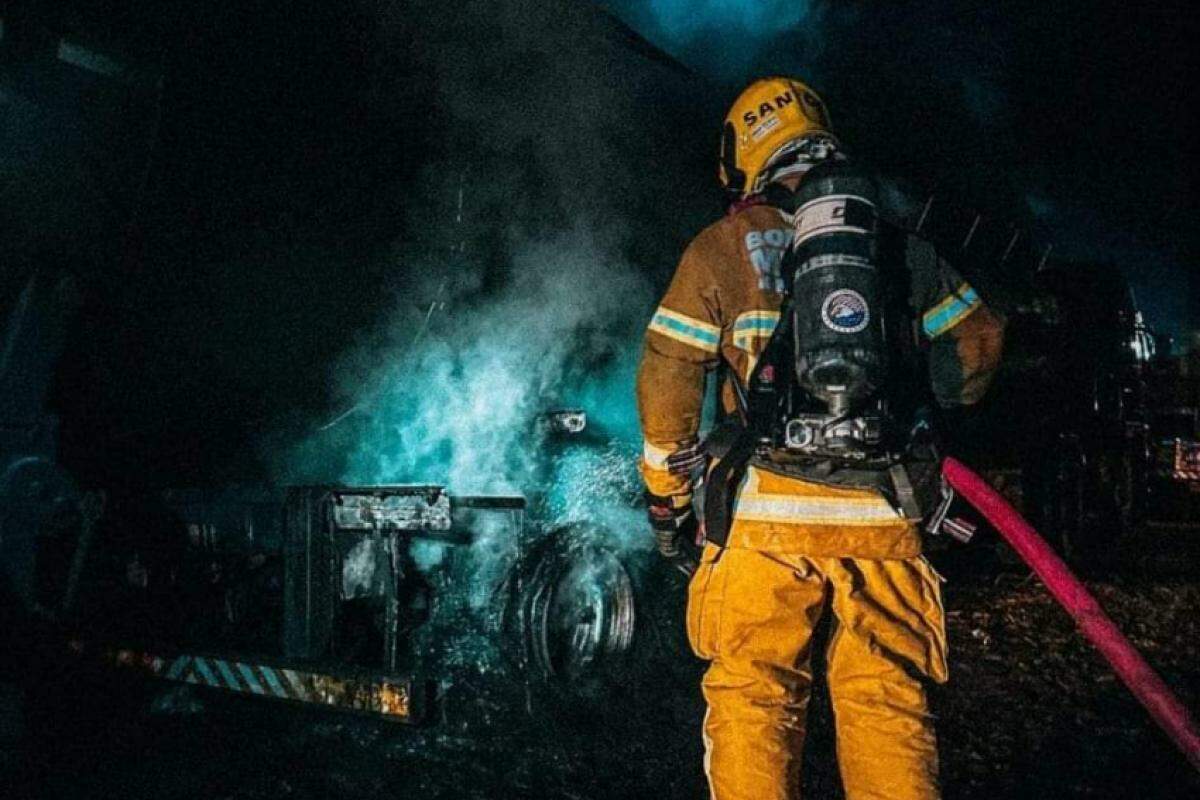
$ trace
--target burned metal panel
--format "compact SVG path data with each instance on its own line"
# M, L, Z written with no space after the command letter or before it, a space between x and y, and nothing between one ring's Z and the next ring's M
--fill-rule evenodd
M333 531L320 515L327 501L327 490L298 488L289 490L284 509L284 606L283 643L284 653L290 657L312 659L327 653L332 634L333 624L336 561L333 554Z
M278 551L283 545L283 490L268 488L235 488L224 490L169 490L163 494L163 504L177 514L186 529L189 546L197 550L235 554Z
M357 489L331 493L332 524L340 530L349 531L449 531L451 527L450 497L439 487L420 486L373 491L369 489Z
M351 659L392 668L404 661L431 659L430 632L423 630L434 609L445 617L456 616L458 601L493 592L514 560L522 525L523 498L470 496L455 499L437 486L297 487L289 490L284 510L284 651L289 657ZM470 569L461 565L480 555Z

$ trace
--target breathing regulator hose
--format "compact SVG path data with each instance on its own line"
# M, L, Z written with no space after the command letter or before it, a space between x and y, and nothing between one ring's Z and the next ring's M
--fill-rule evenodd
M1107 615L1094 597L1030 524L981 477L957 460L947 457L943 463L943 476L955 491L980 512L1039 577L1054 598L1072 617L1082 633L1103 656L1117 675L1196 769L1200 772L1200 731L1187 709Z

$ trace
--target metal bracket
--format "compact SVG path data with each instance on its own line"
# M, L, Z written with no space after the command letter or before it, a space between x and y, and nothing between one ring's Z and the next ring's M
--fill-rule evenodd
M931 535L948 535L961 543L966 544L972 540L977 529L975 525L957 517L949 517L949 511L956 496L955 491L943 477L940 482L940 495L941 499L926 525L926 531Z

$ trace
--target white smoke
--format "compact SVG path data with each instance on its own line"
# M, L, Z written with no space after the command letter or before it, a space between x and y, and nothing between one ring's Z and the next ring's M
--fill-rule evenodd
M538 472L538 415L557 407L577 405L585 396L605 402L595 418L632 417L632 350L654 302L648 282L590 230L581 229L516 244L505 285L493 291L479 291L479 276L467 282L468 292L429 301L434 310L426 323L429 306L399 310L387 341L352 355L350 373L364 382L356 388L367 396L356 424L361 430L342 479L356 483L436 482L460 493L515 493L527 490ZM363 363L375 363L374 371L363 371ZM407 307L407 296L397 301Z

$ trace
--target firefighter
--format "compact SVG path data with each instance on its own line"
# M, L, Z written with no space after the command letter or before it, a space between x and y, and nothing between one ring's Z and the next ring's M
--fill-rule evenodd
M719 176L732 201L727 215L701 232L687 248L647 331L636 387L645 448L640 464L646 485L650 519L661 554L677 562L698 528L707 539L688 589L687 632L695 654L711 662L703 679L705 768L714 799L796 798L810 686L813 631L824 616L832 615L826 658L841 776L849 800L938 798L936 741L925 685L947 680L946 643L939 577L921 554L920 517L904 438L921 427L915 398L927 396L944 408L979 401L1000 358L1004 322L928 243L902 232L885 237L867 197L870 184L850 173L821 98L797 79L769 78L754 82L738 97L724 123ZM722 367L721 411L735 421L733 443L703 451L697 441L706 373ZM704 525L698 525L693 493L706 463Z

